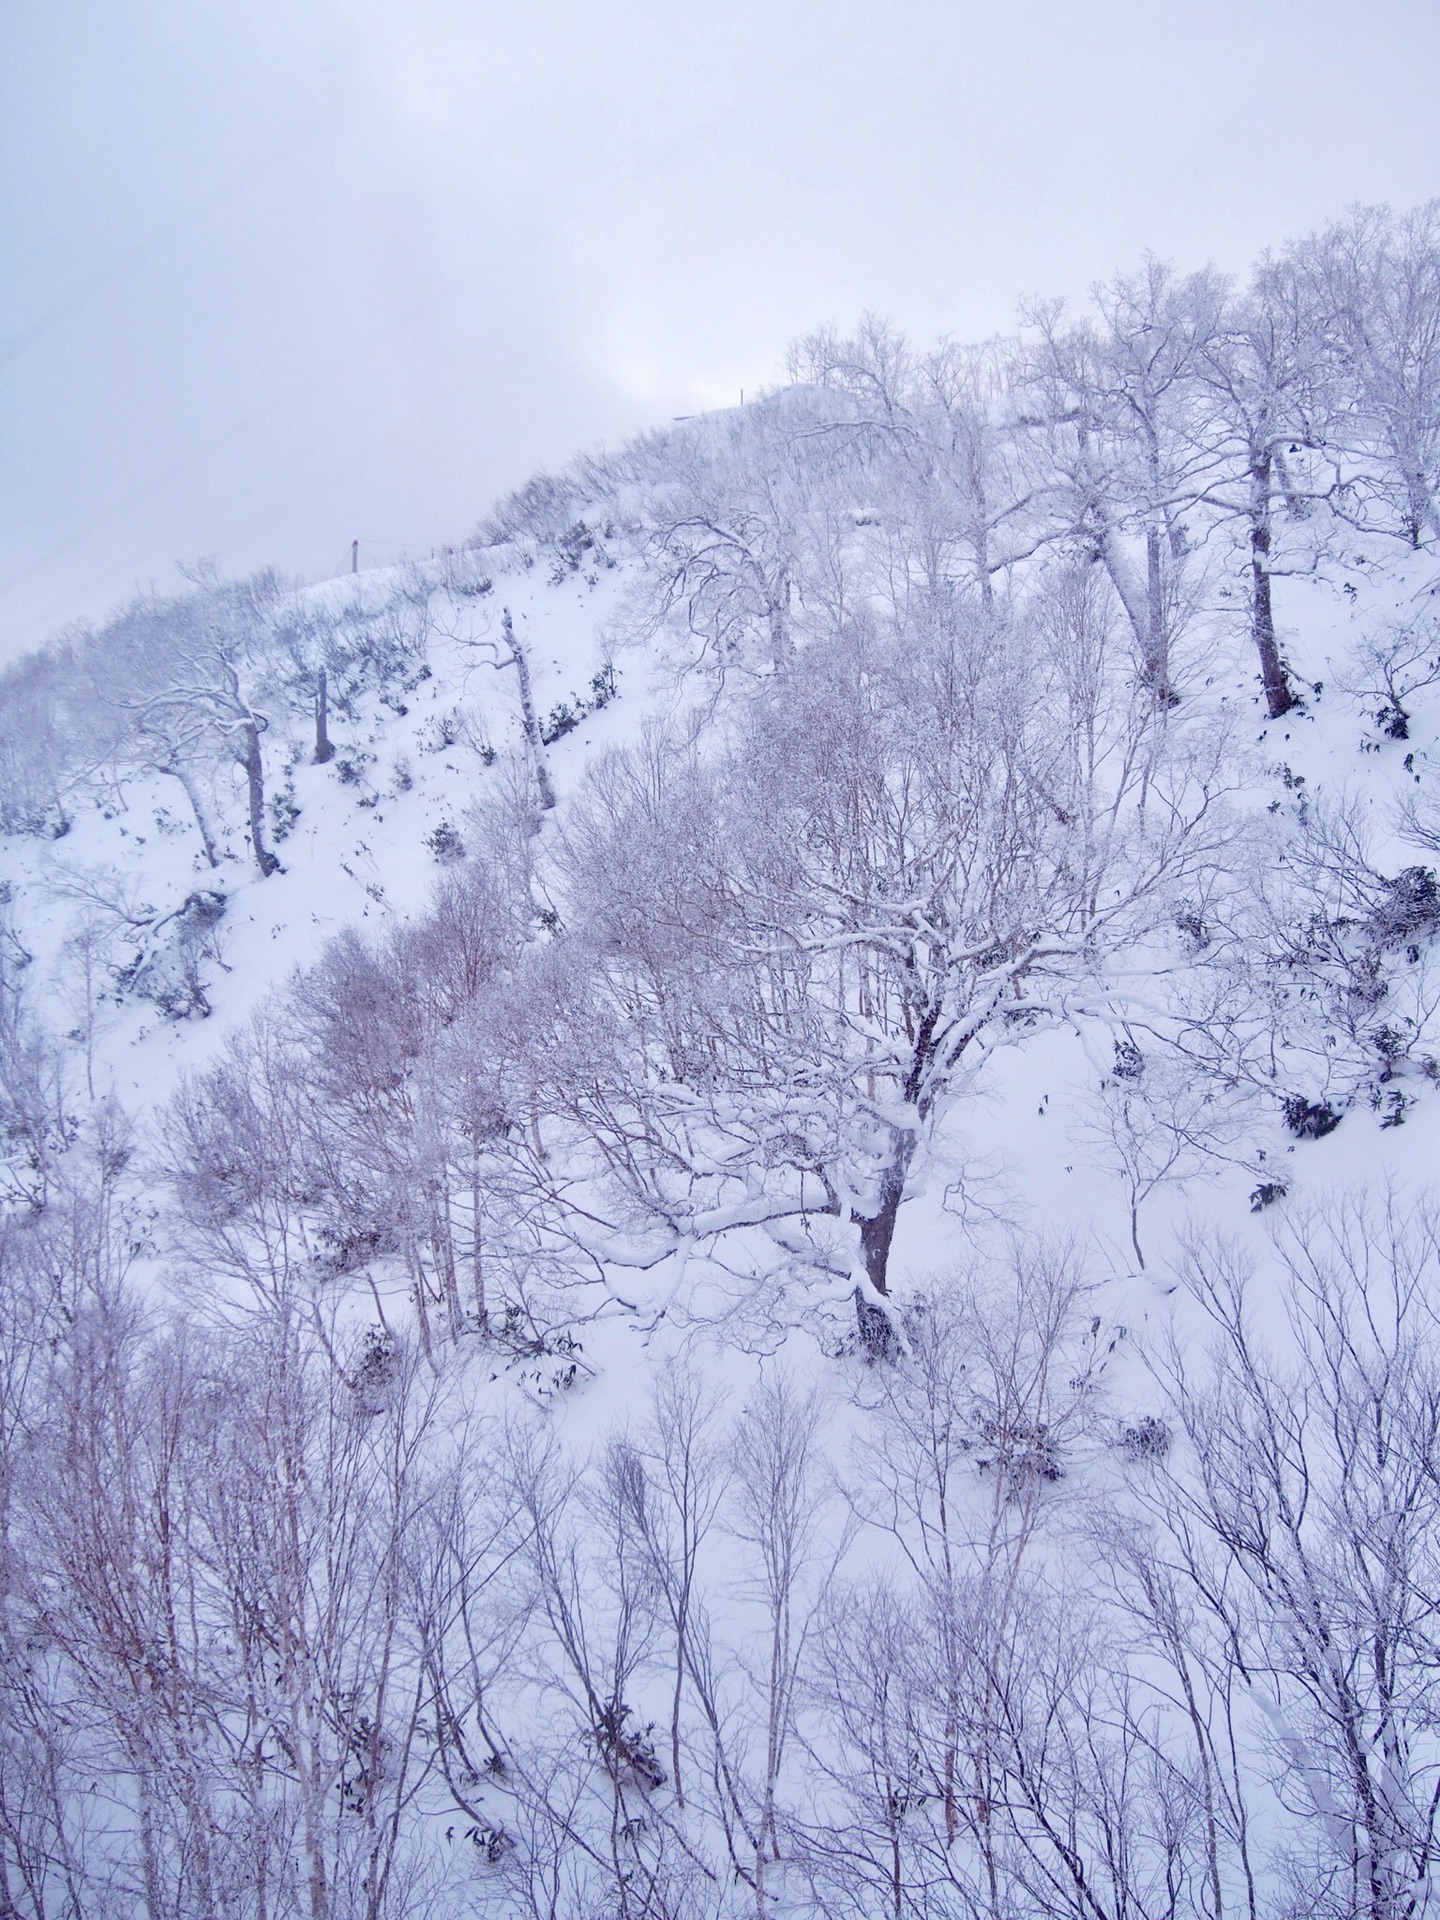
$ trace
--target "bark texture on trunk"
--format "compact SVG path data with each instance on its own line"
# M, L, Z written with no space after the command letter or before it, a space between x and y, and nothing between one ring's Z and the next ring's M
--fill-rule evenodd
M873 1215L859 1218L861 1246L867 1277L878 1294L888 1294L888 1262L903 1195L906 1175L914 1144L908 1139L896 1148L895 1156L881 1175L877 1208Z
M1271 537L1270 499L1271 485L1270 462L1268 458L1256 462L1252 469L1251 544L1252 637L1257 650L1269 718L1279 718L1294 706L1295 700L1275 637L1270 569Z
M243 722L244 762L247 778L250 831L253 850L261 877L268 877L279 869L280 861L266 846L264 831L264 783L259 724L252 718Z
M782 568L773 589L768 596L767 614L773 667L777 674L788 668L794 660L794 646L790 628L791 582L788 568Z
M1146 533L1147 590L1146 631L1142 669L1143 681L1158 703L1169 705L1172 701L1169 670L1168 643L1169 638L1165 606L1162 537L1160 529L1153 526Z
M876 1209L870 1216L855 1215L867 1280L876 1295L888 1296L888 1263L910 1165L915 1151L915 1135L909 1133L896 1135L890 1159L879 1179ZM858 1334L863 1350L872 1361L891 1360L898 1356L900 1345L889 1313L858 1286L854 1293Z

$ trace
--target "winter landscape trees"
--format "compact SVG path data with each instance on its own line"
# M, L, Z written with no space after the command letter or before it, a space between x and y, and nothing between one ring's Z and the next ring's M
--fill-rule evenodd
M1440 1267L1429 1175L1440 1052L1434 872L1437 236L1434 211L1363 210L1265 260L1243 286L1149 262L1100 286L1088 314L1036 305L1013 340L920 350L879 320L802 341L786 388L531 483L461 552L315 588L197 575L185 596L149 596L10 672L0 737L0 1918L94 1920L528 1914L553 1920L895 1915L900 1920L1419 1920L1440 1902L1436 1591Z
M864 1324L885 1340L879 1312L898 1213L931 1131L983 1056L1062 1010L1067 986L1098 980L1116 949L1134 950L1171 912L1215 840L1218 773L1198 758L1171 755L1149 698L1113 699L1107 651L1114 643L1084 575L1065 571L1041 598L1003 621L976 608L907 632L857 625L809 648L790 674L765 685L718 764L654 737L640 755L605 762L572 817L567 855L574 938L621 1050L609 1060L603 1108L588 1070L575 1116L652 1232L650 1259L680 1240L693 1247L740 1227L767 1226L788 1258L813 1264L859 1290Z
M1189 1251L1197 1328L1147 1355L1153 1414L1122 1420L1104 1385L1116 1349L1072 1257L1017 1245L1010 1265L947 1275L909 1310L907 1359L820 1397L780 1370L734 1415L714 1374L657 1375L653 1401L576 1472L539 1421L477 1422L408 1339L337 1345L337 1328L275 1303L228 1331L153 1323L115 1280L96 1188L71 1198L67 1233L97 1256L95 1282L49 1298L34 1243L8 1244L4 1369L5 1727L0 1833L12 1911L421 1912L453 1898L485 1911L766 1911L1089 1914L1282 1911L1300 1890L1319 1912L1383 1916L1422 1910L1433 1868L1434 1245L1429 1215L1335 1208L1303 1219L1280 1242L1287 1334L1257 1336L1242 1256L1218 1243Z

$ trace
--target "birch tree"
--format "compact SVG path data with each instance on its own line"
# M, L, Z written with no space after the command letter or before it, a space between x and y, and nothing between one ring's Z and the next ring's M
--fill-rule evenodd
M1068 324L1062 304L1041 304L1029 310L1024 417L1035 435L1054 532L1103 564L1133 632L1139 676L1163 705L1173 699L1171 647L1186 618L1186 575L1190 541L1184 517L1203 492L1211 455L1193 424L1199 360L1220 323L1224 286L1211 272L1180 279L1165 264L1149 258L1136 276L1119 276L1095 290L1100 320Z
M1248 294L1227 306L1222 322L1200 348L1197 373L1212 398L1216 451L1224 465L1212 485L1210 500L1242 525L1248 550L1250 638L1256 650L1268 714L1276 719L1290 709L1295 697L1277 638L1272 583L1285 564L1277 550L1277 502L1291 527L1306 517L1314 503L1314 488L1306 469L1307 451L1318 445L1323 394L1322 342L1313 305L1299 276L1288 262L1266 262L1257 270Z

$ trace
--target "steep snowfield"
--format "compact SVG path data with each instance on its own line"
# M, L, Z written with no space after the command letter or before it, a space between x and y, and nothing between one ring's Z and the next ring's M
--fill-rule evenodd
M292 969L313 963L326 941L345 927L380 928L419 912L444 863L427 841L447 825L463 844L465 815L495 773L482 752L514 754L521 725L514 673L494 667L485 642L499 633L501 602L508 604L529 648L539 713L588 693L590 679L605 663L603 628L616 591L610 575L592 587L578 574L554 583L541 565L503 576L479 608L459 602L438 605L428 652L430 675L391 706L363 695L353 720L331 719L335 760L316 767L304 732L266 735L267 781L293 798L294 822L277 846L283 870L261 880L245 838L241 770L237 765L218 869L207 866L182 795L160 775L128 780L109 804L81 806L62 840L7 839L3 854L4 876L12 888L17 929L34 958L35 1008L63 1029L74 1022L58 988L63 949L85 904L85 884L96 880L161 913L177 908L196 887L215 888L227 897L216 962L207 969L209 1018L168 1020L140 996L107 1008L97 1052L97 1092L110 1091L145 1110L164 1100L183 1071L204 1065ZM565 792L590 754L627 737L645 710L643 670L638 694L586 718L547 751L558 791ZM320 602L384 601L400 586L399 576L370 573L311 589ZM449 738L458 718L466 734Z
M1143 1612L1134 1567L1162 1594L1182 1551L1164 1521L1200 1512L1188 1463L1211 1407L1158 1387L1170 1334L1198 1355L1218 1325L1184 1267L1187 1237L1218 1234L1257 1258L1249 1321L1282 1350L1295 1303L1268 1240L1319 1200L1400 1197L1402 1216L1432 1183L1440 1137L1440 1021L1428 999L1430 923L1409 956L1384 947L1384 984L1365 1020L1408 1020L1406 1056L1390 1072L1354 1033L1327 1063L1329 1014L1315 1014L1291 1052L1275 1015L1275 1082L1212 1079L1168 1049L1209 941L1176 921L1001 1038L951 1103L903 1204L888 1273L909 1352L874 1366L856 1341L852 1278L734 1236L720 1255L585 1263L586 1234L522 1240L510 1279L536 1247L551 1264L541 1316L502 1302L412 1339L415 1272L394 1249L324 1267L311 1240L296 1264L314 1319L211 1287L162 1196L122 1262L149 1301L222 1326L195 1385L163 1312L126 1362L137 1442L95 1456L138 1516L142 1549L111 1541L104 1497L35 1574L42 1607L90 1577L141 1613L154 1606L144 1543L172 1471L145 1423L181 1378L201 1411L187 1418L195 1646L175 1656L175 1754L161 1801L225 1835L242 1879L260 1856L248 1820L271 1819L294 1913L315 1858L356 1879L308 1908L350 1920L379 1856L362 1816L393 1793L392 1853L415 1878L385 1914L747 1915L1214 1914L1210 1893L1106 1909L1059 1897L1048 1907L985 1907L958 1888L990 1844L991 1788L954 1785L954 1767L1004 1765L1021 1884L1065 1813L1102 1860L1121 1779L1128 1833L1220 1773L1212 1753L1235 1740L1227 1886L1252 1840L1264 1884L1285 1900L1294 1833L1270 1750L1287 1740L1288 1785L1310 1777L1306 1648L1269 1691L1238 1671L1231 1621L1165 1645L1165 1605ZM429 570L423 662L331 707L332 759L316 765L303 705L277 703L264 755L279 872L256 876L242 782L210 796L221 861L211 869L175 781L158 774L84 784L62 837L0 842L10 972L32 1017L62 1038L71 1117L116 1103L137 1122L128 1177L144 1195L167 1107L345 934L378 940L422 919L438 883L483 845L474 810L505 783L531 783L516 667L502 662L505 613L526 651L557 804L536 829L542 855L600 757L664 723L721 730L730 693L682 669L679 634L633 639L637 552L614 540L610 565L540 539L467 557L491 588L463 593ZM1340 807L1375 887L1429 862L1403 811L1440 781L1440 680L1407 698L1407 738L1392 738L1357 661L1387 621L1416 626L1440 585L1435 561L1376 545L1280 582L1279 615L1303 707L1265 723L1236 603L1220 592L1189 626L1175 729L1228 730L1227 778L1242 861L1281 860L1281 827ZM51 1682L66 1716L73 1672L96 1671L95 1750L72 1762L54 1833L103 1771L112 1799L84 1837L97 1881L129 1850L144 1768L109 1737L109 1688L131 1644L93 1600ZM307 588L310 605L374 618L415 596L416 573L396 569ZM1126 1108L1143 1055L1146 1095L1180 1118L1175 1152L1159 1152ZM60 1481L30 1491L42 1535L91 1486L66 1452ZM223 896L173 994L172 915ZM312 1554L294 1591L255 1601L246 1583L286 1566L293 1523ZM1339 1110L1324 1137L1296 1138L1280 1102L1297 1088ZM468 1135L450 1135L454 1199L480 1268L480 1199L464 1191ZM700 1599L681 1632L665 1556L684 1535ZM1051 1762L1050 1717L1080 1753L1027 1804L1027 1765ZM1176 1691L1203 1664L1200 1758ZM1172 1857L1145 1837L1131 1886ZM1045 1731L1000 1726L999 1691ZM1188 1859L1205 1859L1204 1822L1189 1812ZM90 1560L83 1529L100 1510L105 1551ZM631 1901L650 1868L674 1890ZM1320 920L1356 926L1336 892ZM293 1812L309 1790L317 1840ZM425 1225L436 1280L446 1242ZM1319 1479L1335 1459L1308 1433ZM303 1658L274 1650L313 1631ZM684 1407L702 1411L691 1456Z
M561 808L598 754L637 741L649 719L694 699L655 646L614 646L614 616L634 559L588 572L522 542L493 554L493 590L481 599L436 595L426 653L429 673L399 699L362 696L350 718L331 717L335 759L314 766L303 728L266 736L269 784L294 810L276 875L258 878L245 840L240 769L221 835L224 859L212 872L174 783L157 776L127 779L108 801L79 806L63 839L7 838L0 853L31 1008L87 1055L89 1085L141 1117L158 1112L185 1073L210 1064L261 1002L346 927L377 933L420 913L448 857L460 857L470 807L514 763L523 741L515 673L495 663L502 607L509 609L530 656L538 713L585 701L593 677L613 659L617 696L545 747ZM1109 1320L1135 1328L1175 1310L1167 1257L1177 1232L1201 1220L1254 1240L1270 1222L1251 1202L1262 1177L1287 1187L1290 1204L1339 1188L1415 1187L1434 1176L1440 1109L1434 1082L1406 1070L1403 1126L1358 1101L1326 1138L1296 1141L1273 1108L1256 1111L1226 1154L1191 1161L1157 1184L1139 1210L1144 1273L1137 1266L1124 1184L1095 1142L1096 1088L1113 1067L1111 1031L1082 1022L1050 1027L996 1053L974 1091L951 1113L923 1182L903 1209L892 1269L900 1285L943 1271L997 1227L1070 1239L1085 1250ZM1221 601L1195 627L1192 696L1233 714L1251 810L1346 797L1369 827L1372 865L1389 874L1426 858L1398 827L1398 806L1440 777L1435 689L1415 697L1407 740L1387 740L1354 686L1357 638L1392 620L1415 622L1440 590L1433 559L1363 545L1278 588L1283 641L1306 696L1303 710L1265 724L1231 615ZM96 888L149 914L177 909L197 886L225 894L213 957L203 964L208 1017L168 1018L139 993L101 993L88 1048L81 1032L72 940ZM615 1293L635 1310L586 1331L587 1354L600 1375L585 1392L597 1432L634 1391L627 1378L655 1352L654 1312L675 1296L677 1275L667 1268L617 1281ZM381 606L403 586L401 574L371 573L309 589L319 603Z
M1038 308L1013 342L917 350L881 321L797 343L793 386L535 478L456 552L300 589L266 575L142 599L9 672L0 747L0 1906L29 1920L459 1920L1223 1920L1416 1920L1440 1914L1440 584L1440 204L1400 218L1369 209L1263 262L1246 291L1151 261L1099 289L1088 319Z

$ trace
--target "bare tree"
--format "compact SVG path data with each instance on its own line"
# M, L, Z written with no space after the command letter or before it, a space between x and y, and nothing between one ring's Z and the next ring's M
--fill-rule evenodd
M878 564L854 571L877 577L898 618L907 618L915 595L929 609L943 607L957 588L973 590L987 615L994 607L997 581L1035 551L1038 535L1032 512L1034 488L1019 453L1010 399L1010 354L1002 342L969 349L948 341L921 355L888 323L868 316L849 339L825 328L793 345L788 359L791 378L844 392L852 408L824 430L849 453L849 463L836 474L854 493L853 517L880 553Z
M519 688L524 736L542 812L555 807L555 796L544 754L544 746L534 703L527 651L515 634L510 612L506 607L502 615L503 650L497 650L492 664L499 668L511 665L515 670Z
M1435 1753L1435 1454L1440 1417L1433 1294L1440 1237L1431 1207L1392 1196L1376 1201L1342 1199L1294 1219L1277 1237L1283 1322L1262 1331L1252 1264L1233 1247L1197 1239L1188 1250L1185 1278L1212 1334L1203 1364L1173 1345L1157 1363L1183 1443L1165 1451L1147 1500L1192 1606L1222 1652L1224 1682L1239 1696L1278 1792L1307 1815L1283 1871L1301 1875L1316 1911L1387 1919L1422 1908L1435 1873L1439 1799Z
M546 1102L595 1146L607 1181L641 1214L589 1244L642 1266L721 1233L764 1226L787 1258L858 1292L862 1337L885 1350L887 1271L899 1210L932 1130L989 1051L1053 1009L1113 940L1132 939L1210 844L1217 783L1200 756L1166 769L1150 706L1114 696L1101 627L1057 600L1024 625L885 635L859 628L808 650L751 710L738 751L717 765L657 740L642 756L608 763L568 828L566 858L577 933L567 974L546 962L556 1001L547 1019L574 1044L539 1061Z
M190 799L209 861L214 865L216 849L191 767L205 748L228 750L244 770L250 839L260 877L268 877L280 864L266 843L263 738L270 721L253 700L246 680L268 641L266 621L280 594L273 576L225 588L208 575L202 579L203 590L183 599L139 601L122 620L92 639L86 662L95 683L93 702L101 712L113 708L117 672L126 688L120 703L122 744L136 743L148 765L178 778Z
M1329 432L1354 462L1350 491L1357 493L1360 516L1378 502L1412 546L1440 535L1437 486L1440 482L1440 202L1430 201L1397 217L1387 207L1360 207L1291 251L1323 331L1332 378Z
M606 466L602 479L610 496L636 516L645 563L625 623L643 635L679 627L688 659L698 642L698 664L722 679L729 670L782 673L795 656L813 550L824 543L834 470L845 465L845 451L826 430L843 402L794 390L767 396L742 409L698 419L677 431L644 437Z
M1128 1199L1130 1243L1141 1272L1147 1267L1138 1232L1142 1207L1164 1186L1183 1187L1206 1171L1233 1160L1254 1105L1217 1076L1198 1075L1189 1062L1160 1046L1144 1052L1128 1035L1115 1041L1112 1071L1101 1080L1077 1135L1100 1167L1121 1177Z
M616 1482L641 1541L666 1614L674 1652L669 1734L671 1779L678 1806L684 1807L681 1725L685 1691L700 1662L694 1640L700 1628L699 1558L724 1501L730 1475L722 1449L716 1397L693 1362L682 1360L667 1367L654 1387L649 1420L641 1436L625 1441L616 1463Z
M1136 277L1119 277L1095 291L1100 321L1068 325L1061 304L1037 305L1025 315L1034 341L1027 355L1025 421L1040 438L1049 510L1057 534L1104 565L1132 630L1140 678L1163 706L1174 700L1172 645L1187 613L1185 575L1190 546L1184 517L1206 490L1213 456L1195 422L1201 359L1221 325L1225 286L1212 272L1180 279L1165 265L1150 258ZM1137 565L1128 542L1138 540L1142 557Z
M762 1610L762 1652L752 1677L760 1707L757 1741L762 1753L750 1788L754 1801L754 1850L750 1876L757 1917L769 1911L772 1869L783 1861L780 1791L795 1718L801 1665L814 1616L816 1574L822 1564L822 1488L817 1448L821 1413L815 1396L782 1372L766 1376L753 1394L734 1436L736 1477L730 1525L754 1553L753 1577Z
M1248 547L1251 640L1256 649L1268 714L1276 719L1289 710L1295 698L1276 634L1272 580L1284 567L1276 548L1276 502L1282 502L1291 526L1308 516L1317 491L1302 465L1308 452L1321 442L1325 387L1322 331L1313 301L1292 262L1267 260L1257 269L1247 295L1230 303L1198 353L1197 376L1209 394L1213 410L1211 427L1222 466L1210 483L1209 501L1244 525Z

